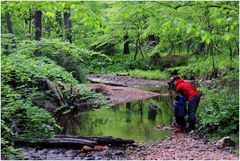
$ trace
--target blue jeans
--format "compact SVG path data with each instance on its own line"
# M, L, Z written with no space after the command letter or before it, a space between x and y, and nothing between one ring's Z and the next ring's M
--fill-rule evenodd
M195 127L196 119L195 115L196 115L197 108L199 104L201 96L200 94L197 94L193 96L188 102L188 117L189 127L190 129L194 129Z

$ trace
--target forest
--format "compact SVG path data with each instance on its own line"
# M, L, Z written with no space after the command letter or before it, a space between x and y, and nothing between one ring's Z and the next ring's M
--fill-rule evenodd
M1 1L1 159L6 160L23 160L27 159L36 160L58 159L75 160L123 160L185 159L212 160L239 159L239 1L102 1ZM174 84L172 80L175 76L179 76L183 79L189 81L196 89L202 93L201 100L196 115L196 129L189 133L173 134L170 126L173 119L173 103L176 93ZM175 135L185 141L192 140L191 145L198 146L195 150L188 145L178 145L178 140L172 142L173 149L178 146L194 150L186 157L166 150L171 141L165 138L170 137L178 139ZM219 145L218 140L228 137L228 145ZM217 148L212 152L202 140ZM57 148L65 148L66 145L71 147L64 151L64 156ZM162 141L162 151L153 151ZM211 152L206 156L201 152L201 148ZM73 145L79 144L78 151L74 149ZM46 150L54 143L54 149ZM192 136L200 138L194 140ZM155 146L148 144L155 142ZM41 147L40 142L46 146Z

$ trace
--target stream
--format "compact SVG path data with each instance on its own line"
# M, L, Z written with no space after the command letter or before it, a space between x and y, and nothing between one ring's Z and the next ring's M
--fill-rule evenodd
M142 150L146 149L146 144L151 144L155 141L164 139L171 134L170 130L156 130L155 126L160 125L169 126L172 121L172 97L167 88L148 88L144 87L139 89L164 94L166 94L152 98L129 102L109 107L104 107L86 112L80 112L74 111L59 117L57 123L63 127L61 130L57 131L57 134L81 136L110 136L122 138L127 138L135 140L137 144L117 146L111 145L106 150L85 152L80 149L62 148L41 148L25 147L21 148L22 152L26 155L27 159L34 160L106 160L120 160L124 159L133 151L138 149Z
M156 125L162 125L167 126L171 124L172 120L172 101L171 96L167 95L165 96L161 96L148 99L124 103L110 107L104 107L87 112L81 113L74 113L69 115L61 116L59 123L63 128L63 130L57 132L60 134L66 135L87 136L110 136L122 138L128 138L133 139L138 142L149 143L169 136L170 132L169 130L165 130L157 131L155 128ZM141 89L154 92L158 92L162 94L169 94L167 88L143 88Z

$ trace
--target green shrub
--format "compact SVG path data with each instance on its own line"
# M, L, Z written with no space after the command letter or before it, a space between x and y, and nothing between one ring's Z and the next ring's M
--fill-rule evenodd
M59 66L54 62L48 58L42 57L35 58L27 55L23 55L19 53L15 53L8 56L3 55L2 58L2 80L4 83L12 85L14 87L24 85L34 86L33 85L38 79L47 78L53 81L57 82L59 81L65 83L77 84L78 83L73 77L71 73L66 72L63 68Z
M210 133L217 134L221 136L227 135L236 134L239 132L239 125L238 127L239 119L239 92L235 93L231 90L227 88L218 88L213 90L209 90L205 89L203 98L201 101L199 109L200 124L206 128Z
M180 75L184 77L186 79L190 79L193 77L197 77L204 76L207 74L211 74L213 70L212 67L212 59L209 55L209 57L203 57L198 59L194 58L191 58L189 64L190 65L177 67L166 69L171 72L171 71L178 70ZM215 55L215 66L217 71L228 69L230 68L230 64L229 57L228 55ZM233 60L232 66L235 67L239 67L238 56L235 56Z
M85 80L85 76L82 64L83 61L80 54L82 50L78 48L74 46L74 45L67 42L64 42L57 39L53 39L47 40L48 39L43 39L40 41L35 41L29 40L23 41L19 43L18 52L25 55L29 55L34 56L34 52L37 50L40 52L42 57L47 57L56 62L57 64L58 65L62 67L67 71L72 73L74 78L75 78L80 82L84 82Z
M12 147L11 143L15 138L20 136L29 138L38 137L51 137L54 133L54 127L58 127L55 122L54 118L47 112L33 105L31 101L22 99L20 94L14 91L10 86L2 84L1 87L1 96L2 100L1 113L1 131L2 143L1 141L2 149L2 155L7 159L22 159L23 157L19 150Z

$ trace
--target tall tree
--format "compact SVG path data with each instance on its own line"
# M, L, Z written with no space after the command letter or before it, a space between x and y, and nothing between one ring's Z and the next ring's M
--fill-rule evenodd
M62 29L62 23L63 25L62 16L62 12L58 11L56 11L56 18L57 26L56 31L57 37L58 35L61 39L63 37L61 29Z
M31 9L29 9L29 13L28 24L28 29L29 37L31 40L32 36L32 13Z
M35 12L35 40L40 41L42 33L42 11L39 10ZM36 56L40 56L41 54L42 53L38 50L35 50L34 55Z
M13 31L12 26L10 13L8 12L6 12L5 17L8 30L9 33L13 35ZM16 48L16 43L13 38L12 42L13 44L13 48ZM8 48L7 46L6 48Z
M38 41L41 39L42 31L42 11L36 11L35 14L35 40L39 40Z
M126 54L130 54L129 43L129 37L127 32L124 36L124 48L123 53Z
M65 39L69 41L71 44L72 42L72 24L70 18L70 8L66 9L69 11L65 11L64 14L64 18L65 32Z

